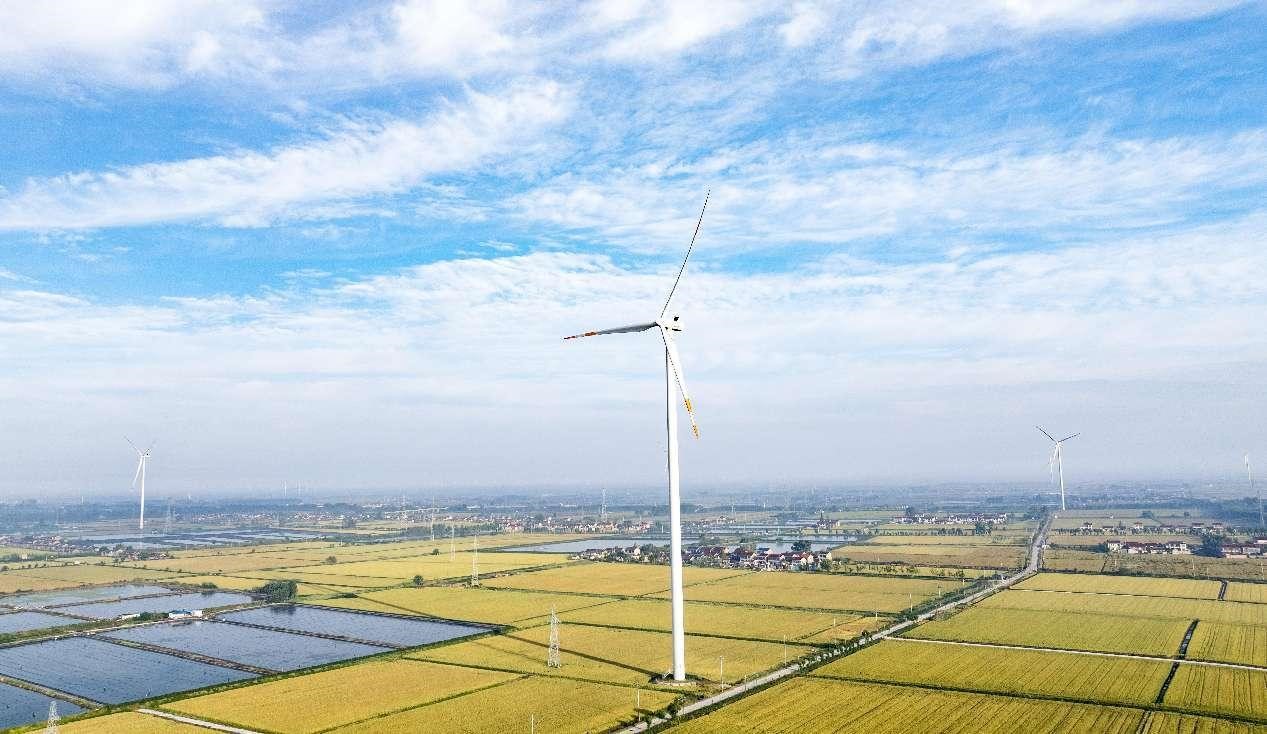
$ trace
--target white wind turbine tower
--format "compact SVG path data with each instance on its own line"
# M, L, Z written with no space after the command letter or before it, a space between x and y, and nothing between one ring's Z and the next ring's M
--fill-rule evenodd
M138 478L140 483L140 510L139 529L143 531L144 527L145 505L145 489L146 467L152 451L155 442L152 442L146 450L142 451L125 436L125 440L129 443L136 452L138 457L138 461L137 470L131 486L135 489L137 484Z
M681 513L679 480L676 391L680 391L695 437L699 438L699 430L694 415L692 402L687 391L673 334L682 330L678 315L666 319L672 298L683 276L701 226L708 199L707 194L685 257L660 313L655 321L589 332L564 338L570 339L600 335L643 332L658 328L664 345L668 482L669 486L671 586L673 660L673 679L683 682L686 678L685 667Z
M1058 473L1060 490L1061 504L1061 511L1066 510L1065 484L1063 474L1063 451L1062 447L1064 442L1076 437L1079 433L1073 434L1058 440L1039 426L1035 426L1041 433L1053 442L1053 450L1049 460L1049 467L1054 473Z
M1259 511L1259 528L1267 527L1267 524L1264 524L1264 515L1263 502L1260 494L1254 490L1255 488L1249 452L1244 454L1244 460L1249 482L1250 492L1256 497Z

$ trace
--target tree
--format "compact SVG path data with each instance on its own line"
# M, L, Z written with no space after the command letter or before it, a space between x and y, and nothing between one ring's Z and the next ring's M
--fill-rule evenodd
M1221 536L1217 536L1213 534L1207 534L1202 538L1201 547L1201 555L1217 558L1222 556L1222 541Z
M806 552L812 550L812 542L805 540L797 540L792 543L791 550L794 552Z
M412 580L412 584L416 587L420 587L423 585L424 581L423 577L420 575L415 575Z
M293 580L274 580L266 583L257 589L257 592L263 595L268 602L283 602L291 600L297 595L297 582Z
M337 563L337 557L333 555L329 555L324 559L323 563L327 565L333 565Z
M433 548L430 553L430 555L435 556L440 554L439 548Z

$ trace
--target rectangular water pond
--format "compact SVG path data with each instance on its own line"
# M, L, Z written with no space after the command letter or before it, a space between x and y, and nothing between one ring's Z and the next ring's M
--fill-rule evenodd
M117 704L254 677L249 673L180 658L175 656L135 649L93 638L72 637L0 648L0 669L7 675L102 703Z
M147 625L105 633L104 637L127 640L204 655L222 660L278 671L288 671L381 653L390 648L210 621L195 621Z
M102 619L113 619L123 615L145 613L163 613L179 610L200 610L246 603L253 600L249 595L217 591L213 592L187 592L163 596L74 605L59 608L66 613Z
M40 721L46 721L52 699L42 694L5 684L0 684L0 730ZM80 713L84 709L69 702L57 700L57 712L61 717Z
M170 589L161 586L146 584L124 584L120 585L89 587L80 587L53 591L30 593L0 597L0 605L6 605L25 608L42 608L107 599L119 599L139 596L171 593Z
M9 634L82 623L83 621L58 615L31 611L16 612L0 614L0 634Z
M483 633L485 628L455 623L393 617L300 605L275 605L238 611L217 616L221 620L320 634L325 634L401 647L413 647Z

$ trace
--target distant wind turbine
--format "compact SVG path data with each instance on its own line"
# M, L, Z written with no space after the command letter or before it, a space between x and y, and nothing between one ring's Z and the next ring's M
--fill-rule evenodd
M155 442L152 442L146 450L142 451L132 442L125 435L125 440L129 443L136 452L138 457L138 461L137 470L131 486L135 489L139 479L140 487L140 508L139 529L143 531L144 527L145 505L145 489L146 467L152 451Z
M674 680L683 682L686 678L685 662L681 512L679 479L676 392L680 390L694 436L699 439L699 430L694 415L692 402L686 387L673 333L683 330L678 315L666 319L672 299L681 281L698 235L709 198L707 194L685 257L660 313L654 321L627 326L587 332L564 338L571 339L600 335L641 332L658 329L664 345L667 448L670 518L670 541L673 671Z
M1260 494L1255 489L1249 452L1244 454L1244 460L1251 492L1256 497L1257 501L1260 519L1259 520L1259 528L1267 527L1267 524L1264 523L1264 513L1263 502Z
M1061 508L1062 511L1066 510L1066 503L1065 484L1063 474L1063 451L1062 447L1064 442L1076 437L1081 434L1077 433L1058 440L1039 426L1035 426L1041 433L1053 442L1053 450L1049 460L1049 466L1053 473L1058 473L1059 477Z

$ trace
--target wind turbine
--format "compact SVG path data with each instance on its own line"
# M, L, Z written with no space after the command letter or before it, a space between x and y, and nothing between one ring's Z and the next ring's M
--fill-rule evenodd
M1248 451L1244 456L1245 467L1247 472L1250 490L1255 496L1257 500L1260 518L1259 523L1259 528L1267 527L1267 524L1264 523L1264 515L1263 502L1260 494L1255 491L1252 468Z
M133 490L137 484L138 478L140 483L140 510L139 529L143 531L144 527L145 499L145 470L155 442L152 442L148 448L143 451L139 448L125 436L125 440L129 443L136 452L138 457L138 461L137 470L132 483Z
M685 257L660 313L654 321L626 326L582 333L564 338L571 339L601 335L642 332L658 329L664 345L667 449L667 466L670 510L672 638L673 652L673 677L677 682L686 680L685 661L681 514L680 497L676 400L679 389L695 438L700 435L693 411L693 405L686 387L673 334L683 329L678 316L666 319L670 304L684 273L700 229L709 198L707 194Z
M1053 450L1049 462L1049 466L1054 472L1058 472L1059 477L1061 504L1061 511L1066 510L1065 486L1063 475L1063 466L1062 459L1063 455L1062 446L1064 442L1076 437L1081 434L1077 433L1058 440L1039 426L1035 426L1041 433L1053 442Z

